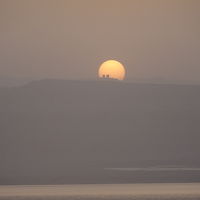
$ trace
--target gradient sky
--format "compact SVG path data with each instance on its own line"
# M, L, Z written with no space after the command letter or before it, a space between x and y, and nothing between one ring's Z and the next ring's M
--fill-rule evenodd
M116 59L122 62L126 66L127 72L127 79L132 80L142 79L157 80L173 80L200 81L200 0L0 0L0 77L28 77L51 78L80 79L96 79L98 66L104 61L108 59Z

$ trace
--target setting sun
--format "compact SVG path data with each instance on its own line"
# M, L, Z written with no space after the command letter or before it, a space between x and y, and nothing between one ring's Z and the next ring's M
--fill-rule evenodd
M98 72L99 78L107 78L120 80L124 80L126 72L125 73L125 69L124 67L120 62L113 60L109 60L105 62L101 64L101 65Z

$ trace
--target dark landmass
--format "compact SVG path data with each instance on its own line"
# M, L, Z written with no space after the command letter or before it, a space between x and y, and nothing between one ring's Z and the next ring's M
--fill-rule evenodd
M200 85L172 85L138 84L114 81L86 81L44 80L33 82L22 87L0 88L0 184L51 184L84 183L123 183L146 182L200 182L200 171L152 171L127 171L108 170L104 168L123 168L161 166L175 166L200 167Z

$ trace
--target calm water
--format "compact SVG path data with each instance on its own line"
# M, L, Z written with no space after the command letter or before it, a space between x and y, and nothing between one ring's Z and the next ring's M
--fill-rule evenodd
M113 184L101 185L97 184L89 185L53 185L49 186L45 185L39 186L0 186L0 200L66 200L85 200L89 199L94 200L110 200L114 199L119 200L160 200L158 199L167 200L200 200L200 183L182 184L176 184L171 184Z

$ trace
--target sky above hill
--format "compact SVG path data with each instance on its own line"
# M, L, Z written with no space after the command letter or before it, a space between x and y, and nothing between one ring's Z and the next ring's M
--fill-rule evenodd
M98 67L103 61L110 59L117 59L125 65L127 72L127 80L137 80L144 79L148 80L187 81L195 82L200 80L200 28L199 24L200 14L200 0L86 0L82 1L78 0L0 0L0 77L26 77L49 78L80 79L96 79Z

